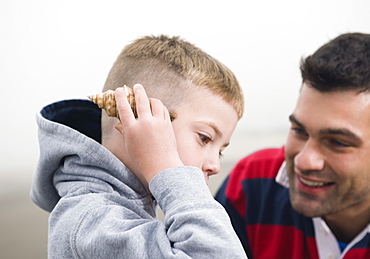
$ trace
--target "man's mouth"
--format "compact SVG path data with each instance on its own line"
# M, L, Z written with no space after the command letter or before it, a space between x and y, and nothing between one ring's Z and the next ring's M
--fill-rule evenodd
M299 180L305 185L309 187L316 188L327 186L334 184L333 182L322 182L312 181L305 179L301 177L299 177Z

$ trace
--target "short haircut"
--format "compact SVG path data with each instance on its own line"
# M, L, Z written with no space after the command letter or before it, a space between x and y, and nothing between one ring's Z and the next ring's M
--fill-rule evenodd
M370 90L370 35L361 33L346 33L348 34L343 34L325 44L314 53L301 61L300 67L303 83L307 83L311 86L322 92L351 90L360 92Z
M160 99L170 111L176 111L176 107L187 102L191 95L196 94L197 89L208 89L213 93L218 95L231 105L238 114L239 120L242 116L244 111L244 97L238 81L234 74L223 64L194 45L177 37L170 37L163 35L158 36L146 36L138 39L124 48L111 68L104 86L103 91L116 88L125 85L132 87L134 84L139 83L143 85L149 97ZM114 121L107 117L103 111L102 122L102 127L103 141L107 131L111 128Z

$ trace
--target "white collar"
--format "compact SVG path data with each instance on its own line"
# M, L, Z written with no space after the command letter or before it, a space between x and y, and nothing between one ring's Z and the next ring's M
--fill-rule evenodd
M289 188L289 180L286 167L286 161L284 161L281 166L275 179L276 182L281 185L287 188Z

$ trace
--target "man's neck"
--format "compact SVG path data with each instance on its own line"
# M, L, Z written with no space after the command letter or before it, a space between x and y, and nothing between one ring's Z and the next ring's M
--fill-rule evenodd
M367 209L354 208L347 210L339 212L335 214L324 216L323 218L328 226L336 237L338 241L345 243L349 243L370 224L370 207L365 208Z

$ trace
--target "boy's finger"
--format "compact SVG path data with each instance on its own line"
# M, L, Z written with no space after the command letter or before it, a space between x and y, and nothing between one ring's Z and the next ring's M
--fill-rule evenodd
M162 102L158 99L150 98L151 111L153 116L165 119L165 107Z
M122 123L119 123L115 125L115 129L121 133L122 135L123 133L124 127L123 127Z
M143 86L139 84L135 84L133 88L135 96L136 107L136 111L139 118L141 117L145 117L150 116L152 115L150 106L150 102Z
M126 93L123 88L117 88L115 92L116 108L118 112L121 122L121 123L126 124L131 123L135 118L133 112L129 103L128 102L127 98Z
M165 120L169 120L170 122L176 117L171 118L170 112L168 111L167 107L164 106L164 114Z

